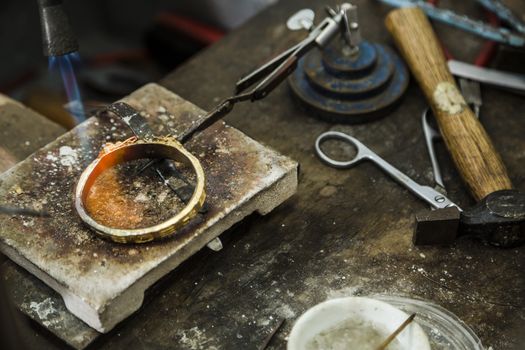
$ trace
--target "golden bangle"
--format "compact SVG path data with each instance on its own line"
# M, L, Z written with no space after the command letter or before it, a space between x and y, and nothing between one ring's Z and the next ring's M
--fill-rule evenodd
M75 192L75 207L82 220L98 234L103 237L119 243L142 243L168 236L188 223L198 212L203 206L205 199L205 178L203 169L198 159L189 152L175 139L171 137L164 137L147 140L142 140L134 138L112 145L106 146L98 157L82 173L77 184ZM184 208L174 216L163 222L149 227L133 229L124 229L108 227L94 220L85 207L86 199L91 188L103 171L121 163L144 158L171 159L192 166L196 174L196 184L192 197Z

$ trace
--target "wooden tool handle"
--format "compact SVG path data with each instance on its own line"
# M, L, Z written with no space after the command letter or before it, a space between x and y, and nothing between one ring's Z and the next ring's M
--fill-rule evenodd
M511 189L512 185L504 165L486 132L469 107L460 93L448 68L440 45L426 16L419 8L412 7L394 10L386 18L386 26L394 38L398 47L423 91L433 111L439 125L443 138L456 166L467 185L472 195L478 200L495 191L505 189Z

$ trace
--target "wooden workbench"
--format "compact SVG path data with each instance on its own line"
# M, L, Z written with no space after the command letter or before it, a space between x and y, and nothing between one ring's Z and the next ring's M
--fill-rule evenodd
M420 125L420 117L425 105L424 98L416 85L412 82L401 106L387 117L372 123L354 126L336 125L316 120L294 103L285 83L265 99L252 104L238 105L226 120L253 138L300 162L301 166L298 194L266 217L253 216L221 236L225 247L219 253L203 249L155 287L142 309L94 344L97 348L112 349L257 349L282 317L287 320L270 343L271 348L284 348L287 336L296 318L313 305L336 296L388 293L419 297L434 301L457 315L474 329L486 347L509 349L523 344L525 316L525 247L514 249L498 249L466 238L447 248L414 248L411 242L413 214L426 206L370 164L364 164L351 170L336 170L325 166L314 156L313 143L318 134L331 128L353 134L418 182L432 184L432 177ZM286 0L260 14L245 25L162 80L161 84L207 110L230 94L236 79L301 38L303 33L290 33L285 26L286 19L299 8L311 6L320 16L324 2ZM522 97L483 86L482 120L507 166L515 187L525 191L525 114ZM369 40L392 44L382 22L388 8L370 0L357 1L364 37ZM472 36L438 25L439 35L458 59L472 60L482 42ZM464 207L472 203L444 149L440 146L439 155L449 196ZM35 143L21 145L7 140L19 140L22 131L41 138L42 129L10 123L11 132L2 137L1 146L20 158L40 146ZM64 345L38 327L26 335L28 343L36 348L58 348ZM507 69L524 70L519 64L525 56L501 51L494 65ZM477 13L474 5L453 4L458 11ZM45 137L50 141L61 130L54 128ZM0 118L0 125L5 126L7 121Z

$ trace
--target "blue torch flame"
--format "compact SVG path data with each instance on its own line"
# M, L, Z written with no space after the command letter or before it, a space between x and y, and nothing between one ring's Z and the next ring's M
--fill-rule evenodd
M74 69L74 63L80 61L78 52L73 52L60 56L49 56L49 69L52 70L58 67L61 75L68 100L68 109L75 119L77 125L86 119L84 108Z

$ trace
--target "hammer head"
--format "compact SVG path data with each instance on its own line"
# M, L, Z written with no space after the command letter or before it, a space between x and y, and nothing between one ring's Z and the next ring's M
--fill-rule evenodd
M413 239L414 245L451 244L458 235L469 235L478 237L491 244L504 247L512 247L525 243L525 195L515 190L501 190L490 194L473 207L461 212L455 207L424 212L416 214L416 224Z
M447 208L429 211L423 211L415 215L416 223L413 238L414 245L439 245L450 244L456 239L458 231L460 219L460 211L456 206Z

